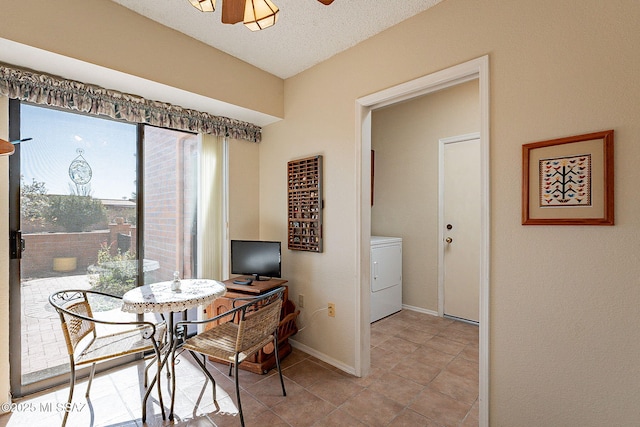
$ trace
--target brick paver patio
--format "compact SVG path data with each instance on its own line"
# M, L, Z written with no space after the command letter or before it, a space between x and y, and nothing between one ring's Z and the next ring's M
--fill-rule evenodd
M63 289L90 289L89 275L74 275L69 276L42 278L23 281L21 288L22 305L21 316L21 332L22 340L21 344L22 378L23 384L29 384L42 379L65 372L69 371L69 360L58 314L50 304L48 298L50 294ZM134 321L136 315L122 312L119 307L102 311L94 306L94 315L105 320ZM146 316L151 321L157 321L152 313ZM97 326L112 331L117 327Z
M22 308L21 313L22 335L22 365L23 383L30 383L40 378L39 372L47 376L54 369L56 373L68 368L69 361L58 315L48 301L49 294L62 289L88 289L90 285L87 275L70 276L43 278L24 281L21 286Z

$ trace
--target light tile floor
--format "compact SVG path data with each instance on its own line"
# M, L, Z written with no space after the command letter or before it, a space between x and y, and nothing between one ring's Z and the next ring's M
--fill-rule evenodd
M241 371L242 402L247 426L333 427L338 426L478 426L478 328L472 325L406 310L371 324L372 368L368 377L356 378L296 349L282 362L287 396L282 396L276 371L263 376ZM148 405L147 426L239 426L235 397L233 378L227 376L227 366L210 364L217 383L217 408L214 403L211 389L189 355L182 354L177 365L176 418L174 423L162 420L155 390ZM92 386L90 403L85 399L86 381L81 381L77 387L68 426L141 426L141 402L144 390L140 385L145 366L140 362L97 376ZM58 406L66 402L68 387L62 387L17 401L14 414L0 416L0 426L14 427L28 425L33 427L60 425L62 416ZM163 374L165 406L169 405L169 384Z

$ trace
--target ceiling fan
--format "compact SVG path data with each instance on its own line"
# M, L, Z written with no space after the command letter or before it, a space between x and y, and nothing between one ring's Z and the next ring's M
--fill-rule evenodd
M278 7L270 0L224 0L222 4L222 22L225 24L235 24L242 21L251 31L257 31L272 26L277 22L279 11ZM197 9L203 12L215 12L216 0L189 0L190 3ZM316 0L325 5L329 5L335 0Z

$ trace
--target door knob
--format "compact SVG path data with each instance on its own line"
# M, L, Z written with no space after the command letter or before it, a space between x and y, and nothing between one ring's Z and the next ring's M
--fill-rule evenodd
M452 243L453 239L451 237L447 237L445 240L445 242L449 244Z

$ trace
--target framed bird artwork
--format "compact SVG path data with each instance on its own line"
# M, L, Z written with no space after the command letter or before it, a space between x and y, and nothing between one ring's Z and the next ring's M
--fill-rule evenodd
M614 179L613 152L614 130L597 132L545 141L524 144L522 154L523 169L522 182L522 225L614 225Z

